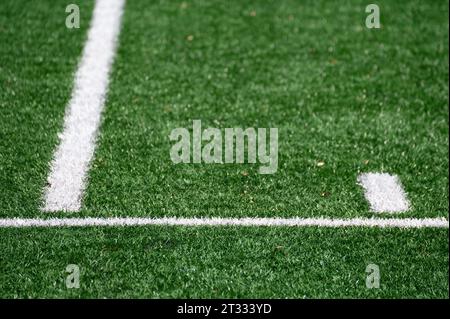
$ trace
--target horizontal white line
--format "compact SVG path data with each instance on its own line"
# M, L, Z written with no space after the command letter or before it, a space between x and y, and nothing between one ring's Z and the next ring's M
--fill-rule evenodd
M75 77L75 81L71 99L68 106L64 120L64 128L60 136L60 143L55 152L48 178L48 185L45 190L45 196L44 211L79 211L81 204L81 200L90 163L94 153L96 136L100 123L101 113L103 109L107 90L109 73L113 62L124 2L124 0L96 0L91 24L81 60Z
M129 218L112 217L114 218L60 218L38 219L26 219L20 218L0 219L0 227L22 228L23 227L77 227L100 226L134 226L157 225L182 226L280 226L303 227L368 227L391 228L449 228L449 221L445 218L354 218L344 219L322 218L179 218L175 217L151 218L127 217Z

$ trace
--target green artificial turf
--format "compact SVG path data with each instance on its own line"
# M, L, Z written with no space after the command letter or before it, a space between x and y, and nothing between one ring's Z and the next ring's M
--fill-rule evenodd
M94 1L77 1L81 11L81 29L70 30L65 27L65 2L16 0L0 1L0 218L23 217L159 217L163 216L284 217L392 217L372 214L355 179L360 172L386 172L399 175L413 208L394 217L448 217L448 1L434 0L380 1L382 29L365 29L365 2L357 0L324 1L160 1L128 0L105 109L81 213L41 213L43 190L73 84L73 76L82 51ZM0 229L0 297L279 297L296 298L333 297L448 298L448 229L291 228L187 227L148 227ZM179 127L190 128L194 119L202 120L203 127L277 127L279 131L279 165L276 175L258 175L258 165L173 164L170 159L170 130ZM64 284L67 264L78 264L82 270L80 289L67 289ZM380 265L381 289L365 288L365 267L370 263Z
M108 101L82 214L88 216L283 216L331 216L336 217L373 216L355 179L360 172L386 172L399 175L414 208L402 217L448 216L448 3L444 1L380 1L383 27L377 31L365 28L365 2L359 1L189 1L183 6L178 2L131 1L127 3L117 56L112 76ZM172 164L169 153L173 144L168 137L172 129L179 127L192 128L193 119L200 119L204 128L209 126L223 129L227 127L275 127L279 129L279 165L277 173L272 175L258 175L258 164ZM321 167L316 166L321 160L326 164Z
M425 229L421 230L376 229L262 228L212 228L154 227L63 229L0 229L1 241L0 246L2 262L0 276L0 297L56 297L111 298L115 297L156 298L188 297L193 298L229 297L242 298L410 298L448 298L448 230ZM65 283L67 274L65 269L68 264L77 264L80 270L80 289L67 289ZM366 268L368 264L378 264L380 272L380 289L366 289Z
M412 1L380 2L383 26L381 30L369 30L364 27L364 3L355 1L328 2L262 1L228 4L201 1L160 3L144 1L128 1L103 122L84 200L82 216L306 216L373 216L355 179L360 172L387 172L399 175L412 204L412 210L402 216L431 217L448 215L448 32L447 28L448 4L444 1ZM0 195L0 216L41 217L42 192L73 82L73 76L91 14L92 2L81 2L81 29L65 29L63 5L53 6L49 3L6 1L2 4L1 53L1 102L0 176L4 190ZM204 127L277 127L279 131L279 164L277 174L258 175L258 164L172 164L169 153L172 145L168 137L173 128L191 126L194 119L201 119Z
M65 24L66 15L65 10L67 3L61 1L41 0L37 1L17 0L8 0L0 2L0 186L0 217L29 216L40 216L39 208L42 204L42 191L45 185L51 158L58 140L57 133L62 130L62 122L66 106L70 97L75 70L80 57L93 8L93 1L80 1L80 29L66 29Z

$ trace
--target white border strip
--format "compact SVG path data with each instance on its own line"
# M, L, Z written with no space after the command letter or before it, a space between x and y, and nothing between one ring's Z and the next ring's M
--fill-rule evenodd
M126 218L115 217L111 218L61 218L39 219L24 219L20 218L0 219L0 228L48 227L78 227L101 226L138 226L155 225L178 226L280 226L303 227L363 227L396 228L449 228L449 221L445 218L423 218L419 219L411 218L357 218L343 219L321 218L178 218L174 217L154 218Z
M76 74L73 92L65 115L63 132L59 135L60 143L54 154L45 194L44 211L79 211L90 162L94 154L95 142L108 85L108 79L115 52L117 39L120 29L120 22L125 0L96 0L91 24L81 60Z

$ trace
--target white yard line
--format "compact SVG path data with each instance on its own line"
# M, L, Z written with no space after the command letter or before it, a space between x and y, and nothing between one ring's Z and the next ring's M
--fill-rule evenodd
M174 217L156 218L148 218L132 217L124 218L116 217L114 218L61 218L39 219L24 219L20 218L0 219L0 228L47 227L77 227L100 226L136 226L155 225L178 226L279 226L302 227L333 227L337 228L346 227L413 228L449 228L449 221L445 218L354 218L344 219L322 218L178 218Z
M384 173L365 173L358 176L358 181L365 191L365 196L369 203L372 211L377 212L386 212L390 213L403 212L408 210L410 206L400 181L397 176Z
M94 153L96 137L107 91L109 74L114 58L117 40L120 29L120 23L125 0L96 0L91 24L81 60L76 74L73 92L65 115L63 132L59 135L60 143L55 152L48 178L48 185L45 190L44 211L78 211L80 207L90 162Z

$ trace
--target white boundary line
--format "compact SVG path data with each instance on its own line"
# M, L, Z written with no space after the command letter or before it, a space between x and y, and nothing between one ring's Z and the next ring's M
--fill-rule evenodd
M449 221L445 218L354 218L344 219L322 218L179 218L175 217L153 218L126 218L114 217L112 218L66 218L32 219L15 218L7 219L0 219L0 228L48 227L78 227L101 226L139 226L154 225L177 226L279 226L302 227L357 227L400 228L449 228Z
M54 155L48 180L48 185L45 190L44 211L79 211L81 204L81 200L90 163L94 153L96 136L99 126L108 86L108 79L115 52L125 0L96 0L91 24L81 60L78 67L71 99L66 111L63 132L59 135L60 143Z

